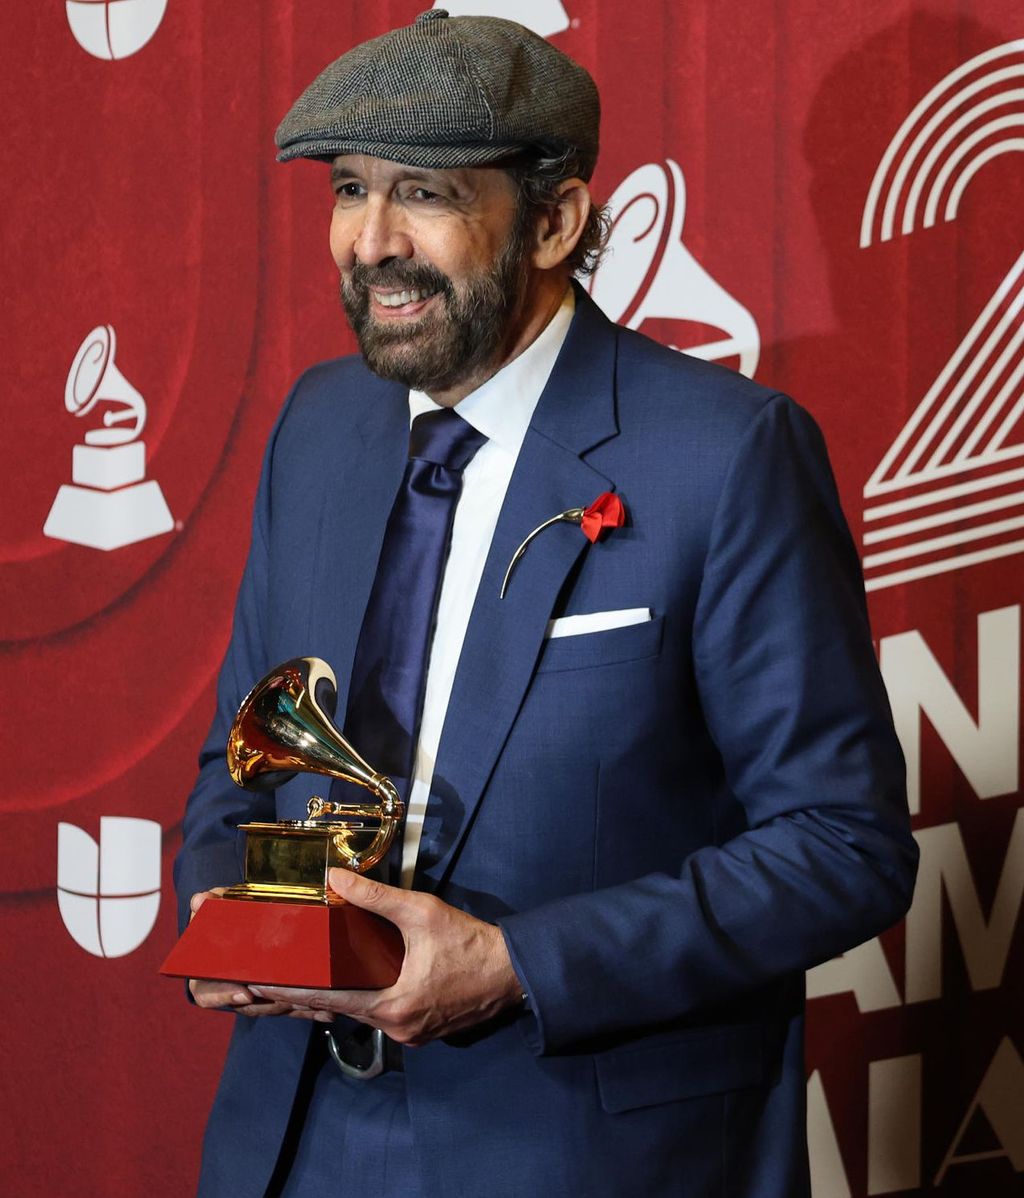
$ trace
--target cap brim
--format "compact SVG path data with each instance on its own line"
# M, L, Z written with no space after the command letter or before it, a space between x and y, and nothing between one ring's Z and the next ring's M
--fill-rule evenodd
M529 147L521 143L500 144L486 143L455 145L425 145L372 142L325 137L299 140L281 147L277 156L277 161L284 162L304 158L329 162L339 155L359 154L426 169L451 169L466 166L488 165L520 154Z

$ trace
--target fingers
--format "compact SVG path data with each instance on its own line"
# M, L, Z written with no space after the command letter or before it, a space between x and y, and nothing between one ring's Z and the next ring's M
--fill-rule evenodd
M299 1008L294 1008L287 1013L292 1018L303 1019L309 1021L314 1021L322 1023L333 1023L335 1018L334 1013L327 1011L315 1011Z
M379 1004L380 991L325 990L302 989L259 985L251 987L253 994L268 1001L286 1003L291 1007L334 1014L344 1014L361 1021L366 1021L372 1009Z
M254 985L250 988L254 994L262 998L308 1007L312 1005L310 998L315 995L325 995L331 992L291 987L264 985Z
M222 895L225 891L227 887L217 887L209 890L200 892L193 894L190 900L190 920L193 918L203 904L209 897Z
M190 979L189 989L196 1004L205 1009L224 1007L240 1007L253 1004L256 1000L250 990L243 985L233 982L204 979Z
M331 1011L311 1009L306 1004L283 1000L271 1001L256 993L256 987L248 987L235 983L204 979L191 979L189 983L189 988L197 1005L205 1009L228 1009L234 1013L251 1017L276 1016L285 1015L316 1020L320 1022L332 1022L335 1016Z
M250 1017L279 1016L292 1014L293 1010L290 1004L279 1003L256 1002L251 1004L235 1007L233 1012Z
M290 988L255 985L251 987L253 993L271 1002L288 1004L298 1014L307 1018L328 1017L317 1021L330 1022L337 1015L342 1014L359 1022L381 1030L397 1042L414 1046L426 1042L433 1037L425 1033L425 1016L422 1001L415 995L400 996L395 989L381 991L305 990Z

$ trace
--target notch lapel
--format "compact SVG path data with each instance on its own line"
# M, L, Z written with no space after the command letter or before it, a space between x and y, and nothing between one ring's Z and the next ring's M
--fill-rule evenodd
M527 432L494 534L463 645L440 742L428 815L441 820L436 858L419 865L417 886L435 890L443 881L468 828L530 683L549 619L566 576L589 543L578 526L567 523L553 525L533 541L515 569L504 600L498 599L503 577L515 550L531 530L561 511L591 503L601 491L614 490L614 482L584 461L581 455L617 433L614 403L615 328L577 287L577 310L570 331Z

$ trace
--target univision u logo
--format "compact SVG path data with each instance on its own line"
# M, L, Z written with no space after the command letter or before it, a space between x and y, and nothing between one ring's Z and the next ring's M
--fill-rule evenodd
M75 39L82 48L95 57L109 61L126 58L134 54L150 41L161 23L167 6L167 0L66 0L67 19Z
M84 949L95 956L111 958L127 955L142 944L154 926L160 903L161 843L161 824L146 819L101 816L99 843L78 826L62 822L58 824L57 896L60 913L70 935Z

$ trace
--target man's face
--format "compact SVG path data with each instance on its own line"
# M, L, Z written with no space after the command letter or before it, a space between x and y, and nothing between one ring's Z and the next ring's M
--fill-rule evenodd
M366 156L345 155L335 159L331 172L335 199L330 236L331 250L340 272L342 302L366 361L377 374L425 391L445 392L468 381L481 381L501 365L507 348L515 339L529 265L529 246L517 214L516 189L506 172L495 167L426 171Z

